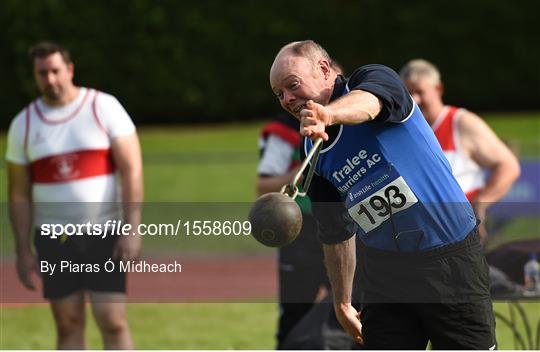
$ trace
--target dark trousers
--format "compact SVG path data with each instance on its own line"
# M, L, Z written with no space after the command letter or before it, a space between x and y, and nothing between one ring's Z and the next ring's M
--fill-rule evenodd
M485 300L481 302L453 304L420 303L410 304L391 303L383 304L367 304L361 312L361 321L363 325L364 349L374 350L378 349L391 350L409 349L414 350L425 350L429 340L433 349L442 350L486 350L495 346L495 325L490 300Z
M473 231L463 241L425 252L409 253L399 253L376 250L363 246L360 251L359 282L363 306L361 318L366 349L424 349L430 340L434 349L489 349L495 347L495 321L489 291L488 267L479 242L477 232Z

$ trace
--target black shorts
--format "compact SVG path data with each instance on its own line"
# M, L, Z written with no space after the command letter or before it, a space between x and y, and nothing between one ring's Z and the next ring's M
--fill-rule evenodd
M375 304L367 304L361 312L362 331L364 338L364 348L368 350L382 349L387 350L400 350L404 349L425 350L430 340L433 350L486 350L496 348L495 323L492 311L491 300L487 299L479 302L458 304L441 304L431 303L403 304L397 303Z
M416 253L393 253L375 250L361 246L359 257L361 262L359 280L363 306L361 318L366 349L425 349L429 339L434 349L490 349L496 344L495 333L495 322L489 290L489 278L487 264L480 245L477 232L473 231L467 238L460 242L424 252Z
M477 232L473 231L462 241L430 250L419 252L392 252L369 248L361 243L359 245L358 263L357 267L361 302L368 303L468 303L480 301L490 297L489 286L489 272L487 262L481 246Z
M126 293L126 273L119 271L119 263L115 261L114 271L110 272L104 271L104 265L112 256L113 249L118 237L113 235L103 238L99 236L83 235L68 236L64 238L60 237L52 239L48 236L41 236L38 228L34 241L38 257L38 270L41 274L44 290L44 297L48 299L58 299L78 291L83 290L102 292L111 292ZM50 271L44 272L41 266L43 262L56 265L52 276Z

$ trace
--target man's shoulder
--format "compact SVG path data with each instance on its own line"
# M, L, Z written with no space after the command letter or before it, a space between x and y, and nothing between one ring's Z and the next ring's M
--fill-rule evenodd
M108 102L112 101L114 102L118 102L118 99L113 95L109 93L102 91L98 89L92 89L95 91L95 95L98 100L99 101L103 101ZM92 88L88 88L86 89L90 89Z
M95 90L95 94L93 99L93 103L98 111L109 110L116 111L120 111L124 110L124 107L120 101L116 96L106 92L101 91L97 89L93 89Z
M359 67L358 69L367 70L389 70L393 72L393 70L389 67L383 64L380 64L374 63L372 64L367 64Z
M359 85L364 84L369 84L398 85L402 86L402 82L399 76L394 70L387 66L380 64L367 64L356 69L349 77L347 83L350 89Z
M465 133L468 132L487 127L487 125L483 119L479 115L464 108L457 108L456 115L457 121L457 125L459 128L461 133Z
M394 70L387 66L382 64L368 64L361 66L354 70L350 77L351 78L357 76L369 74L384 73L388 74L389 73L393 75L397 75L397 74Z
M368 92L376 96L382 104L380 112L376 117L378 121L389 122L402 122L410 115L414 107L413 101L403 82L397 73L389 67L379 64L371 64L362 66L353 72L347 83L348 90L360 90Z
M471 153L478 151L478 143L488 143L489 137L493 136L497 138L494 132L488 124L478 115L466 109L459 109L456 115L457 119L456 126L458 129L461 141L462 148Z

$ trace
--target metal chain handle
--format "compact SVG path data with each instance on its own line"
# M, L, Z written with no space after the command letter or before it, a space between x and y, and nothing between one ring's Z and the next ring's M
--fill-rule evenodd
M299 170L296 174L294 178L292 183L283 186L280 193L285 194L294 199L298 196L302 197L306 196L314 173L315 167L318 161L323 142L322 138L318 138L314 143L312 148L306 157L301 166ZM297 185L301 177L307 166L311 161L311 164L307 175L302 188L304 192L300 192Z

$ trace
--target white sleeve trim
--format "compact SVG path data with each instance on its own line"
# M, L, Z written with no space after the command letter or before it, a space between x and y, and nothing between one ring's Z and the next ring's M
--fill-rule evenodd
M414 112L416 108L420 109L419 108L415 102L411 95L409 95L409 97L412 102L412 106L411 110L407 116L404 119L400 121L391 121L389 122L394 123L399 124L404 123L410 119Z
M263 154L258 166L257 171L259 175L268 175L273 176L285 174L289 169L292 159L294 151L294 147L289 143L279 137L271 134L267 139Z

